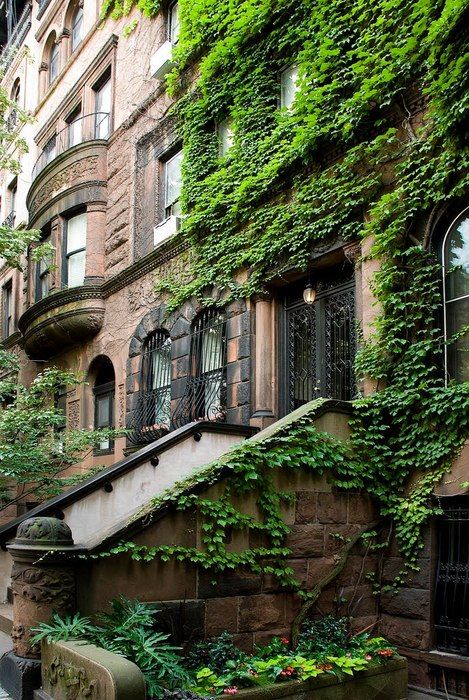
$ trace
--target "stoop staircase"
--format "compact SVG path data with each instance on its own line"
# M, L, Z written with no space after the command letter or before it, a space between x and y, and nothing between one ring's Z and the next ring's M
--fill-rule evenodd
M8 604L8 588L10 583L11 559L5 545L15 537L18 525L25 519L36 516L52 516L64 519L72 531L75 543L88 551L94 550L102 544L114 540L127 529L134 516L156 496L194 474L205 466L228 452L234 446L247 438L258 440L267 439L283 428L299 419L303 414L311 412L311 419L320 431L325 431L345 440L348 436L348 420L351 408L349 403L335 400L318 400L305 405L260 432L253 427L211 422L194 422L180 428L137 451L119 462L44 503L0 528L0 604L0 631L11 631L11 608Z

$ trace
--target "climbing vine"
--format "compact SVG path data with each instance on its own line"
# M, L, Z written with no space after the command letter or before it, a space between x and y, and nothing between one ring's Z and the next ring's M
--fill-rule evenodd
M469 399L468 384L444 384L442 374L444 342L437 320L440 303L438 268L433 254L422 245L419 223L435 208L467 194L469 156L467 138L469 56L466 0L265 0L180 0L181 35L175 53L175 67L168 80L184 150L183 235L193 248L191 281L185 284L167 277L158 289L170 294L170 309L216 285L226 299L250 295L289 269L306 270L313 246L339 235L342 240L372 239L369 255L382 263L372 283L378 310L373 335L364 343L357 359L357 374L374 382L378 393L356 400L347 470L336 462L343 449L325 450L326 438L317 441L304 422L290 427L288 438L266 449L254 443L233 453L232 480L216 505L196 495L176 497L178 508L198 507L205 516L203 549L158 548L159 555L187 558L215 571L242 563L256 567L267 556L281 561L285 531L280 514L282 497L273 486L268 467L297 468L314 461L315 468L335 470L340 487L361 486L376 498L383 514L395 520L398 541L410 567L415 566L423 527L434 510L429 496L451 463L468 433ZM227 528L272 529L271 549L249 549L241 555L228 553L225 545ZM262 481L264 521L257 522L230 505L230 494L258 484ZM293 63L299 66L299 89L291 110L279 109L279 71ZM216 125L229 117L234 125L234 143L225 155L220 157ZM107 0L104 12L127 13L136 1ZM150 557L158 553L129 543L135 556ZM159 4L142 6L150 16L159 10ZM191 82L187 77L197 62L197 78Z

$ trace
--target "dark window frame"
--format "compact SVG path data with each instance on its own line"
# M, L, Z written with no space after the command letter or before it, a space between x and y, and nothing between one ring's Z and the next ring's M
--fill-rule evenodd
M14 331L14 324L15 320L14 315L13 280L11 277L3 286L2 295L2 331L3 339L6 339L12 335Z
M305 397L300 405L319 397L333 398L345 400L352 400L356 392L356 383L353 379L353 361L357 349L356 328L351 323L350 332L350 355L352 366L350 370L353 384L346 396L328 396L334 380L328 375L325 359L330 351L326 344L326 331L331 332L327 326L327 306L334 297L348 294L353 296L353 322L357 318L356 313L355 276L352 269L342 272L335 269L332 274L337 278L331 277L331 269L318 273L319 281L314 305L306 305L301 294L307 282L307 278L292 286L291 290L285 292L280 302L279 331L278 376L283 379L279 384L279 399L280 415L286 415L299 406L293 405L294 388L292 384L294 378L291 374L295 372L295 359L291 354L292 341L290 334L294 328L293 316L294 312L309 314L314 328L314 344L311 354L314 359L310 381L314 384L310 398Z
M75 52L82 42L84 37L83 32L84 18L84 14L82 4L78 3L73 13L71 20L71 28L70 30L71 34L70 39L71 53ZM80 35L76 43L76 32L77 24L81 25L80 26ZM77 20L78 16L79 18L78 22Z
M110 381L93 387L94 413L94 430L105 429L115 429L115 380ZM109 424L100 426L98 418L98 409L99 403L97 399L101 399L105 397L108 401L108 406ZM108 439L108 447L103 449L99 447L94 447L94 454L97 455L114 454L115 442L113 438Z

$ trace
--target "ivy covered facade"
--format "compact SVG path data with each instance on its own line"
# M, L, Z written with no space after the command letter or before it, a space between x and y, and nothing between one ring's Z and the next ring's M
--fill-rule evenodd
M25 43L41 58L30 148L38 156L23 198L27 224L56 248L53 263L27 261L24 276L3 267L3 340L21 355L25 382L47 363L82 372L88 383L60 397L70 427L122 428L126 433L103 443L84 459L82 468L110 466L194 423L265 429L315 400L333 399L335 411L350 416L339 442L322 438L300 417L263 449L238 447L232 462L214 466L233 471L232 485L215 506L176 494L164 498L190 518L195 507L205 523L205 548L148 537L137 542L122 536L114 555L180 560L204 570L207 579L194 594L208 610L210 569L223 576L220 597L238 623L235 634L270 633L270 627L239 627L239 619L260 616L265 599L244 604L243 596L272 596L264 577L273 574L286 598L272 604L273 630L285 632L309 599L320 600L318 585L344 551L343 566L323 588L325 606L339 605L343 586L349 613L362 592L367 603L357 616L364 625L380 623L411 659L413 685L468 693L469 609L461 614L455 601L465 600L469 527L468 465L469 381L469 225L467 124L468 66L467 6L463 0L413 1L184 0L170 4L111 0L92 12L84 0L84 35L73 49L63 31L79 11L70 4L40 16ZM294 516L285 519L288 486L264 475L266 469L291 469L327 477L328 488L290 487ZM231 497L238 492L255 491L259 517L251 522ZM361 591L363 549L373 560L366 592ZM455 657L444 678L433 649ZM15 86L22 53L3 78ZM237 532L250 535L236 560ZM147 506L146 514L163 506L157 498ZM261 587L249 583L252 576L264 576ZM282 628L275 615L283 604Z

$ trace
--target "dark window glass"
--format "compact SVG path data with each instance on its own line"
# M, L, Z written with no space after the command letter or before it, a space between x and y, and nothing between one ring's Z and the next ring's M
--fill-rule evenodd
M94 396L94 426L96 430L101 429L110 429L114 428L115 379L114 370L111 362L109 361L103 363L97 374L93 390ZM114 441L111 439L104 439L98 445L95 452L100 453L112 452L114 448Z
M438 650L469 656L469 498L465 497L441 499L443 514L438 521L438 553L435 594L434 623Z
M302 294L306 282L293 289L285 300L284 329L280 336L282 340L283 365L280 374L284 378L283 393L283 412L288 413L315 398L321 397L350 400L357 394L353 369L356 349L355 314L355 294L353 274L348 269L340 273L333 271L318 281L316 298L313 304L305 304Z
M8 338L13 333L14 327L13 293L12 280L10 280L3 286L3 338Z
M49 61L49 86L54 82L58 75L59 69L59 48L58 44L54 41L52 45L50 50Z
M72 21L71 38L71 46L72 52L76 50L83 38L83 9L78 6L74 13Z

